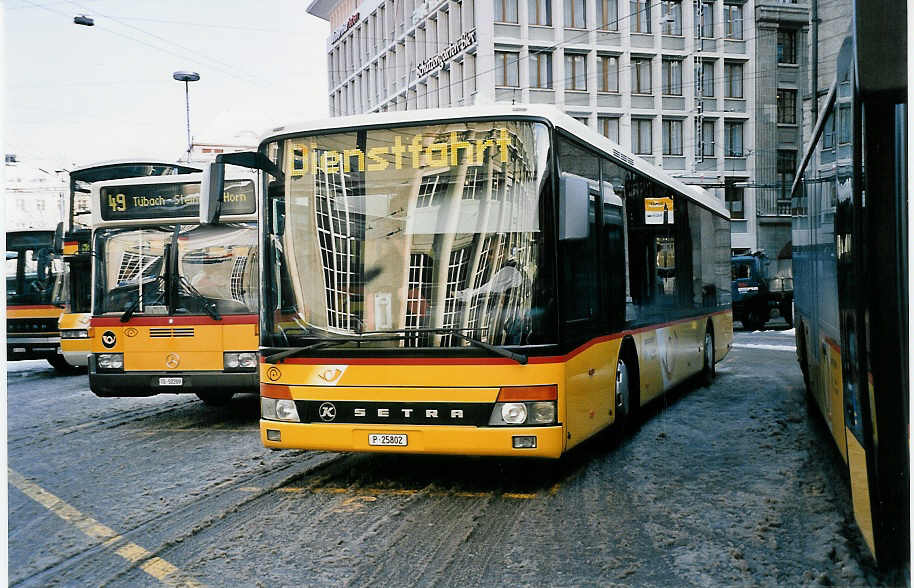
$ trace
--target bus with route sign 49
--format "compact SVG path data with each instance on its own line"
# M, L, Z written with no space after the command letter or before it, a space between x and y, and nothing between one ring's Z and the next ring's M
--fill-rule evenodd
M124 159L80 166L69 172L69 192L64 204L64 219L55 248L64 261L63 286L65 306L59 320L61 352L68 365L85 368L90 352L89 326L91 314L91 231L92 213L90 203L92 183L131 177L164 176L197 172L202 170L184 164L163 162L149 159L129 160Z
M236 392L257 392L257 314L258 310L257 203L255 182L249 170L241 170L225 183L223 215L219 224L199 225L201 174L131 178L94 183L91 188L93 273L92 316L90 322L91 352L89 359L90 388L98 396L147 396L162 393L192 393L209 405L225 405Z
M501 106L370 114L275 130L249 158L261 171L261 440L268 448L546 457L555 458L608 426L622 427L646 403L695 375L709 382L732 343L729 216L723 202L622 151L620 147L552 107ZM204 198L215 203L221 193L218 158L210 167Z

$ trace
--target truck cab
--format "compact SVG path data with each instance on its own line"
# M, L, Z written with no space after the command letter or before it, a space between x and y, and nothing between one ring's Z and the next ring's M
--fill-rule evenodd
M731 258L731 268L732 274L731 291L734 320L739 320L747 330L756 330L763 328L771 317L773 310L777 310L789 325L792 325L793 284L790 259L771 261L764 252L758 251L750 254L736 255Z

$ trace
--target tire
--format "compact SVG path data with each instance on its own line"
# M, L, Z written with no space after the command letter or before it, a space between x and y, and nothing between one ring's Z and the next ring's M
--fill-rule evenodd
M793 321L793 313L792 304L785 304L781 310L781 314L784 319L790 328L794 326Z
M705 332L702 352L703 358L703 366L700 378L703 386L710 386L713 382L716 376L715 356L713 333L709 327Z
M48 363L58 372L68 374L76 373L83 370L77 366L73 366L66 362L66 361L62 355L57 355L47 359Z
M614 384L615 420L613 427L613 437L616 442L621 441L627 432L633 411L631 404L632 399L631 386L631 371L626 360L620 356L617 361L616 371Z
M196 395L202 402L208 406L215 407L219 407L227 405L231 400L233 396L233 393L205 392L197 392Z

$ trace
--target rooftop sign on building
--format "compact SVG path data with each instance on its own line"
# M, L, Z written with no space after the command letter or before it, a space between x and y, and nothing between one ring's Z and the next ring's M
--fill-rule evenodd
M445 67L446 63L477 43L476 31L475 28L461 35L458 39L442 51L437 54L432 56L417 64L416 69L418 78Z

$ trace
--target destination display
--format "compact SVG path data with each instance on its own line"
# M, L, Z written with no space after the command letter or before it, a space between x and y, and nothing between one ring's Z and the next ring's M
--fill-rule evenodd
M106 221L135 220L189 217L197 217L199 213L199 204L200 182L175 182L166 183L107 186L100 189L101 218ZM252 180L226 181L221 215L251 214L257 209L254 193L254 184Z

